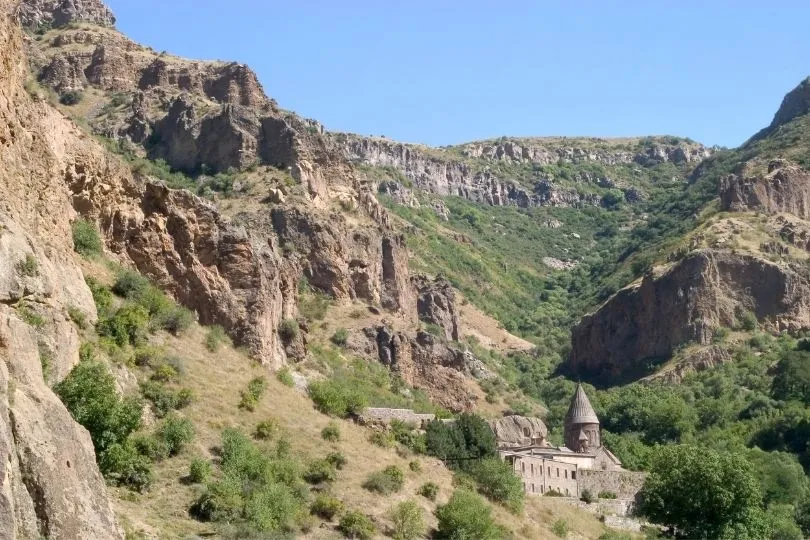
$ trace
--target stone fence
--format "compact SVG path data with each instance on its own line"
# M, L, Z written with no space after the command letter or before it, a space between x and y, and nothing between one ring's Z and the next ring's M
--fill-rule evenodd
M360 414L358 419L361 424L365 424L390 425L392 421L396 420L412 426L418 428L422 427L429 422L435 419L435 414L417 413L410 409L376 408L367 408Z
M617 499L634 501L643 484L646 477L646 473L629 471L616 471L592 469L580 469L578 473L579 490L580 494L587 489L595 497L601 492L609 492L615 494Z

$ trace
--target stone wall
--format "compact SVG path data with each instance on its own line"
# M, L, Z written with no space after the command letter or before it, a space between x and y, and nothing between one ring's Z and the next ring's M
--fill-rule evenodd
M512 455L505 458L510 461L516 474L522 481L524 490L527 494L542 495L554 490L566 496L579 496L577 477L577 465L530 455Z
M378 408L367 408L360 416L359 421L364 424L373 424L388 425L395 420L400 421L413 426L420 427L436 418L434 414L417 413L410 409Z
M633 501L643 485L644 481L646 477L646 473L641 472L623 471L610 471L581 469L583 470L578 471L579 477L579 485L580 493L586 489L588 490L595 496L604 491L615 493L618 499L629 500Z

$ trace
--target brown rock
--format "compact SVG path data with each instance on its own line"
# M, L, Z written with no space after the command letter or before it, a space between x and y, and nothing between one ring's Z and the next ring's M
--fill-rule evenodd
M443 330L446 339L458 341L459 337L459 318L454 291L450 282L441 277L431 280L423 275L411 277L411 281L417 292L417 312L420 320L437 325Z

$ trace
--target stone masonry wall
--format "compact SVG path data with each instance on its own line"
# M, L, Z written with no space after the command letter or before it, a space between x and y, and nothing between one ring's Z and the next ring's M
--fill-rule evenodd
M595 496L604 491L615 493L618 499L634 500L643 485L644 481L646 477L646 473L641 472L623 471L607 471L582 469L578 471L579 477L579 485L580 495L586 488Z

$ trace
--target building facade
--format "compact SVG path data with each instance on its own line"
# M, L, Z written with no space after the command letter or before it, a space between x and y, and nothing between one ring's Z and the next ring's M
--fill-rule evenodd
M492 427L497 439L501 457L511 464L517 476L521 478L525 493L533 495L554 495L579 498L586 489L594 496L608 491L618 499L633 501L644 483L645 473L627 471L622 468L621 463L602 443L599 420L582 386L578 385L571 401L564 423L564 446L557 447L550 445L547 439L547 429L541 420L512 416L493 422ZM632 508L632 501L625 506Z

